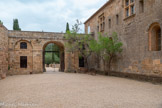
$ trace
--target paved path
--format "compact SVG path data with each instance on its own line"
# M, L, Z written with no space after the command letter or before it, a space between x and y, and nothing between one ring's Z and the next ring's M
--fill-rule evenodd
M55 72L51 72L47 74L25 75L20 75L8 77L4 80L0 80L0 108L162 108L162 85L155 85L150 83L142 82L121 78L102 76L98 75L94 76L83 74L63 73Z

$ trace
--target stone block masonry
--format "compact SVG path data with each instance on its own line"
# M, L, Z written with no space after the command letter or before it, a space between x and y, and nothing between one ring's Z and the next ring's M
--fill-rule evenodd
M0 78L4 79L6 76L6 72L8 72L8 31L1 23L0 25Z
M120 41L122 41L123 45L123 51L119 57L115 60L113 61L111 70L114 72L121 73L142 75L153 76L162 77L162 22L162 0L110 0L105 4L95 13L85 22L85 32L88 33L93 33L95 39L98 39L98 32L102 32L100 33L105 34L111 35L113 32L117 32ZM103 71L103 65L101 60L100 63L99 71ZM91 63L93 67L98 67L93 62Z

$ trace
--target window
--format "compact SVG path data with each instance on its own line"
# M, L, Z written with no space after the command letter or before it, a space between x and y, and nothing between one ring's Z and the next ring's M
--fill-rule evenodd
M21 42L20 45L20 49L27 49L27 43L25 42Z
M119 15L116 15L116 23L118 26L119 20Z
M79 67L84 67L84 57L80 56L79 59Z
M88 26L88 34L92 33L91 32L90 26Z
M99 31L102 32L104 31L105 27L105 19L104 14L103 14L99 16Z
M126 11L126 17L130 16L129 15L129 8L127 8Z
M158 29L157 32L157 50L160 51L161 49L161 29Z
M99 26L97 26L97 32L99 32Z
M27 56L20 56L20 68L27 68Z
M125 16L128 17L134 14L135 14L135 0L125 0Z
M125 3L127 7L129 4L129 0L126 0Z
M109 19L109 28L111 28L111 19Z
M154 25L153 23L149 30L149 50L152 51L161 51L161 29L159 24L158 23L154 23Z
M143 13L144 11L144 0L140 0L139 5L139 9L140 13Z
M134 5L132 5L131 8L131 14L132 16L135 12L134 9Z

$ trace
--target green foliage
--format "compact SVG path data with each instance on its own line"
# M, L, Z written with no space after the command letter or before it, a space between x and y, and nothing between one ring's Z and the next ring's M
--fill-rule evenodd
M112 60L118 53L122 52L122 46L123 44L118 40L117 33L113 33L111 36L105 35L107 36L103 36L100 32L99 35L99 36L98 40L91 40L90 45L90 49L95 53L100 56L100 58L105 62L103 63L108 62L108 66L110 70Z
M3 24L3 23L0 19L0 24L4 25Z
M50 64L54 63L59 64L60 62L59 53L54 53L54 58L52 60L52 53L46 53L45 56L45 64Z
M52 43L51 43L47 45L45 49L45 51L59 51L59 47L56 45Z
M45 51L56 51L54 52L46 52L45 55L45 63L48 64L56 63L59 64L60 62L59 51L59 47L56 45L52 43L50 44L48 44L45 49Z
M76 22L72 27L72 33L77 33L81 30L79 26L82 25L82 22L77 19Z
M77 33L73 33L69 31L67 31L66 35L65 33L66 44L65 42L65 47L66 47L68 52L75 52L77 49L78 48L77 44L78 46L77 42L78 38L77 40Z
M8 65L8 69L9 71L11 67L9 66L11 65Z
M66 28L66 32L70 31L69 27L69 23L67 21Z
M109 71L110 69L112 60L113 60L118 53L122 52L122 43L118 40L117 33L114 33L110 36L106 35L104 36L100 33L99 32L98 40L96 40L90 35L84 35L78 34L79 29L80 30L79 26L82 24L77 20L76 24L73 26L72 31L68 31L65 35L66 42L65 45L66 46L68 51L71 52L75 52L75 51L80 53L80 57L84 57L85 63L88 69L88 61L87 63L88 58L91 54L92 52L102 59L104 63L104 67L105 66L105 62L108 62Z
M65 36L66 42L65 44L67 51L72 52L79 52L80 56L84 58L85 62L85 63L88 69L88 64L87 60L88 58L91 54L91 52L89 48L90 40L92 40L93 39L91 35L87 35L79 34L78 33L80 29L80 27L79 27L82 23L78 20L76 20L76 25L75 23L72 27L72 31L70 31L66 32Z
M118 38L116 33L113 33L112 36L108 37L110 36L103 36L100 34L99 38L99 42L102 54L101 52L101 54L104 58L105 60L109 60L116 55L116 54L121 52L122 50L121 46L122 48L122 43L118 41Z
M13 22L13 30L16 30L21 31L21 27L20 29L19 26L18 19L14 19Z

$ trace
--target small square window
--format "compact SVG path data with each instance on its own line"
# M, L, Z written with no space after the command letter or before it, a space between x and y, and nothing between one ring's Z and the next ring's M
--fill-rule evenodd
M21 42L20 45L20 49L27 49L27 43L25 42Z

